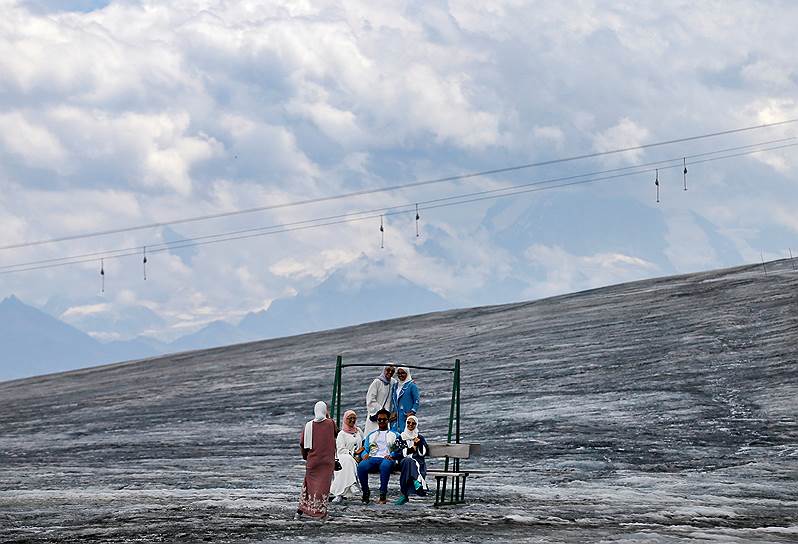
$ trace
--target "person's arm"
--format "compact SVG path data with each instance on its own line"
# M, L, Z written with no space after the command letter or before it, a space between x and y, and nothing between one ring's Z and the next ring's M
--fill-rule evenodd
M365 437L363 447L363 451L364 449L362 456L361 455L362 460L365 460L369 458L369 440L372 433L371 433Z
M428 446L426 441L423 436L419 435L417 438L418 442L416 444L416 450L420 456L425 457L428 455Z
M381 404L378 402L379 380L375 378L372 382L367 391L366 398L367 413L367 417L377 412L381 408Z
M389 441L388 452L384 457L393 460L397 460L401 457L401 453L397 447L397 442L399 438L397 434L393 432L389 432L386 438Z
M398 412L396 394L397 396L397 385L391 381L391 385L389 391L389 406L388 411L390 412L389 419L390 422L395 422L398 416L397 411Z
M336 452L340 452L347 449L346 439L345 432L341 431L337 433L336 440Z
M300 448L300 452L302 456L303 460L307 460L309 449L304 448L304 427L300 435L300 439L299 444Z
M415 415L417 413L420 403L420 391L416 384L412 382L412 387L410 391L412 395L413 401L412 405L407 413Z
M362 434L358 433L356 436L357 439L356 444L354 450L354 455L361 455L365 450L364 445L363 447L364 442Z

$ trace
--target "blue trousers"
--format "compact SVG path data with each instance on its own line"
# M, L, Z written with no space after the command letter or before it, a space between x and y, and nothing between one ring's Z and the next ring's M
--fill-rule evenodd
M374 473L379 472L380 476L380 495L387 494L387 491L390 475L395 463L393 460L377 457L371 457L360 462L357 467L357 473L359 482L364 493L369 492L368 477L369 473Z

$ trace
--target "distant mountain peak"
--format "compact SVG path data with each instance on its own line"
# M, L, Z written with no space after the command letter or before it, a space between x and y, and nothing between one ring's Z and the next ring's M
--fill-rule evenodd
M22 301L13 294L11 294L0 302L0 305L25 305Z

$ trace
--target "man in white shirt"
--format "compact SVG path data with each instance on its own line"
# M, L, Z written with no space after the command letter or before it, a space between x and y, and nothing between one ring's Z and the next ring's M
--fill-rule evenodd
M368 481L368 474L379 472L380 476L380 497L377 503L382 504L387 503L387 489L391 472L396 464L392 454L398 435L388 429L389 413L386 409L380 409L377 413L377 419L378 429L368 434L364 440L364 452L363 457L357 468L358 479L363 491L363 502L368 504L370 497L370 491Z

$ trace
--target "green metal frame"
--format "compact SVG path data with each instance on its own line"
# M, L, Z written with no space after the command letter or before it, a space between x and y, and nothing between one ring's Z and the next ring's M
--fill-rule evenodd
M453 373L452 392L448 427L447 442L451 443L454 437L454 443L460 444L460 359L455 359L454 366L449 368L430 367L413 365L401 365L410 368ZM384 367L385 363L354 363L344 364L342 356L338 355L336 361L336 366L330 408L330 417L335 420L339 429L341 425L341 402L342 370L346 367ZM450 500L446 501L447 478L443 478L442 486L439 478L437 484L435 505L464 503L465 478L455 477L450 493ZM452 472L460 472L460 459L456 458L452 460ZM450 464L450 459L446 456L443 470L449 472Z

